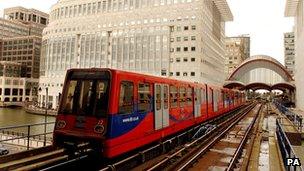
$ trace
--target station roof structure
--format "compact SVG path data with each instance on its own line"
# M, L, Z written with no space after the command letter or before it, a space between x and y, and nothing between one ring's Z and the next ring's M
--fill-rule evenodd
M218 9L222 17L223 21L233 21L233 15L226 0L213 0L213 1Z
M224 88L235 89L241 89L246 86L245 84L239 81L226 81L223 86Z
M257 83L252 83L248 84L242 88L245 90L249 90L250 89L254 91L257 90L262 89L266 90L271 91L271 85L265 84L267 83L255 82Z
M296 15L296 11L299 3L301 0L286 0L285 11L285 16L288 17L294 17Z
M226 81L223 87L226 88L232 89L247 90L253 90L253 91L262 89L271 91L272 90L281 90L283 91L287 89L293 91L297 88L295 86L293 83L285 82L279 83L272 85L264 83L259 82L251 83L250 83L246 85L244 83L237 81Z
M275 72L281 76L286 82L289 82L294 81L292 76L290 74L285 68L282 64L275 59L269 56L263 55L258 55L248 58L244 61L232 72L228 78L229 81L241 80L239 79L246 73L252 70L259 68L266 68L271 70Z

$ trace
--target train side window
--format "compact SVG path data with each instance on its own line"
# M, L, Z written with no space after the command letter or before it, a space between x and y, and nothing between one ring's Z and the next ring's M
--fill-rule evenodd
M212 99L213 94L213 90L211 88L209 92L208 90L208 102L211 103L213 102L211 101L215 99Z
M193 105L192 102L193 104L193 100L192 93L193 95L192 91L192 88L190 87L188 88L187 89L187 105L189 106Z
M173 108L177 107L178 105L178 93L177 95L178 91L177 93L177 87L173 86L170 86L170 107Z
M156 98L155 96L156 100L156 110L161 110L161 86L160 85L156 85Z
M145 112L149 112L151 109L151 99L150 88L150 84L146 84L140 83L138 86L138 111L142 113Z
M164 109L168 109L168 87L166 84L164 87Z
M206 102L206 90L205 89L201 89L201 104Z
M131 82L123 81L122 83L121 81L120 90L119 107L119 113L122 114L131 114L133 111L133 98L134 86L133 82Z
M186 88L182 87L181 87L179 92L180 106L181 107L185 106L186 100Z

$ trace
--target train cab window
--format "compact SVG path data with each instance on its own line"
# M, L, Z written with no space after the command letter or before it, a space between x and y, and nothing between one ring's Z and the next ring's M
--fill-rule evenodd
M170 86L170 107L173 108L177 107L178 105L178 96L177 87L173 86Z
M187 105L189 106L193 105L193 100L192 93L193 95L192 90L192 88L190 87L191 88L187 88Z
M96 72L74 71L70 71L67 76L67 80L64 87L63 92L62 100L60 106L59 113L66 114L80 115L91 116L99 116L97 117L103 116L106 114L108 103L108 94L109 85L108 87L110 77L109 72L105 71Z
M81 85L80 93L80 97L78 103L79 108L80 112L80 115L87 115L92 114L93 105L94 105L93 99L94 99L93 95L95 91L93 87L93 81L85 80L87 81L82 81L80 87Z
M149 112L151 109L151 102L150 85L148 84L139 84L138 87L138 111L141 112Z
M186 88L182 87L181 87L179 92L180 106L181 107L185 106L186 100Z
M131 114L133 111L133 98L134 86L132 82L123 81L122 83L121 81L120 90L119 107L119 114Z
M68 114L72 113L72 111L74 103L73 104L74 100L74 96L75 90L77 83L77 81L75 80L69 82L68 87L67 96L64 98L63 103L64 101L63 113L67 113Z
M106 113L108 108L108 82L102 81L98 81L96 87L96 100L95 115L99 117L106 117Z

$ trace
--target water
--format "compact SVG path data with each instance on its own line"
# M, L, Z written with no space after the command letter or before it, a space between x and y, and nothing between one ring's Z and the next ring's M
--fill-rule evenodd
M44 123L45 117L42 115L36 115L27 113L21 108L13 108L15 109L7 108L0 108L0 127L14 126L28 124ZM41 126L37 126L31 127L31 134L40 134L44 132L44 125L39 125ZM27 128L17 128L19 129L8 130L11 131L18 132L27 133ZM47 132L52 132L54 127L54 124L50 124L52 125L47 125ZM55 117L51 116L47 116L47 122L51 122L55 121Z

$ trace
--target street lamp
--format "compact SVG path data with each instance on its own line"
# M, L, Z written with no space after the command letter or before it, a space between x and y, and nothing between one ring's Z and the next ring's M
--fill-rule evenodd
M48 87L46 87L46 98L45 103L46 107L45 105L45 110L44 125L44 146L46 146L46 131L47 125L46 127L47 123L47 116L48 102ZM43 91L42 90L41 86L39 89L39 92Z

